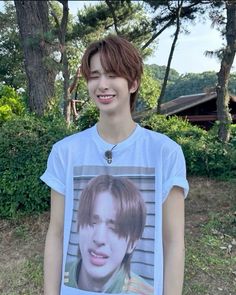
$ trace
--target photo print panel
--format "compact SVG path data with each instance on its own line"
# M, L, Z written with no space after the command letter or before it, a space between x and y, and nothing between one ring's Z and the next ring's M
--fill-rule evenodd
M155 217L155 168L137 167L114 167L92 166L74 167L74 176L73 180L74 190L74 196L73 215L64 276L64 284L69 287L93 293L122 294L130 293L135 294L154 295L154 281Z

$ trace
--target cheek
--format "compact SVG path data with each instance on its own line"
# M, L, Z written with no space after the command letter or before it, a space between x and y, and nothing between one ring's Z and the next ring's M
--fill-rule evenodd
M122 259L125 255L127 251L128 247L128 241L125 240L127 239L121 238L116 237L118 236L114 236L114 238L112 240L112 250L116 253L117 257L122 257Z
M89 242L91 238L92 232L91 227L83 227L79 229L79 243L81 248L84 248Z
M88 92L91 93L93 92L96 87L96 80L91 80L93 81L89 81L87 84Z

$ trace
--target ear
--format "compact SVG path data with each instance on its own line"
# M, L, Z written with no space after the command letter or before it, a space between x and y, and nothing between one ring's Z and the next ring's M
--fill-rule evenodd
M134 80L129 90L130 93L134 93L137 89L138 87L138 83L136 79L135 82Z
M130 242L127 248L126 254L131 254L135 248L137 244L138 241L135 241L132 245Z

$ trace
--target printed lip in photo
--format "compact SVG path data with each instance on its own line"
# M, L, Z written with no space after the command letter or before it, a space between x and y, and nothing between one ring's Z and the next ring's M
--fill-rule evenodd
M91 263L96 266L102 266L106 264L107 260L110 257L104 253L96 251L96 250L89 249L89 251L88 252L91 257L90 260Z

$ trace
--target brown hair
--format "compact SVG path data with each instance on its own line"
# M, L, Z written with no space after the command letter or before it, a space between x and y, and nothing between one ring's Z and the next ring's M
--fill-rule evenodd
M111 35L101 40L91 43L86 50L82 58L81 63L81 72L84 77L88 82L90 75L90 65L91 57L97 53L101 54L100 55L102 67L104 68L106 72L111 72L116 74L117 76L125 78L128 82L129 90L136 79L138 86L136 91L130 95L130 108L132 112L134 110L136 98L141 81L141 76L143 72L143 63L142 58L140 54L136 48L128 41L125 38L118 36Z
M109 191L117 202L116 218L117 230L118 236L129 240L129 244L132 248L135 242L141 238L144 228L146 220L146 208L142 197L139 191L133 183L125 177L116 177L109 175L101 175L94 178L90 181L81 194L80 199L78 213L78 228L91 224L94 204L97 195L102 192ZM130 270L130 264L131 254L126 254L122 262L128 274Z

